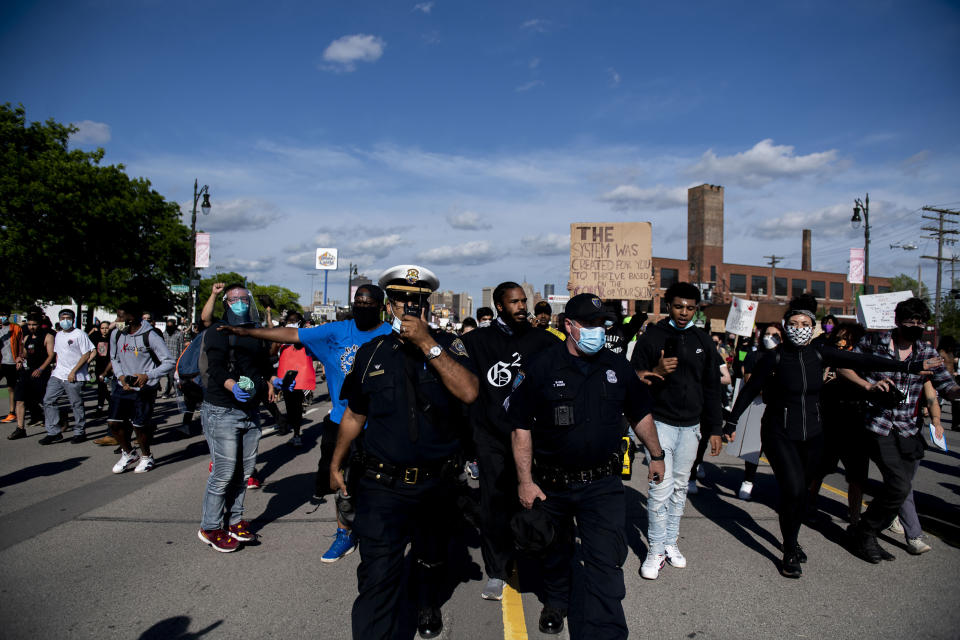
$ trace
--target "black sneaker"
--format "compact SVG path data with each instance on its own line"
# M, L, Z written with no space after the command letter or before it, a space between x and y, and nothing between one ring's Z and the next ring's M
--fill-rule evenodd
M879 564L883 558L882 551L877 541L875 536L859 532L852 545L852 551L855 555L872 564Z
M800 563L807 563L808 558L801 545L797 542L795 549L798 559Z
M554 607L548 606L544 606L539 619L539 629L541 633L552 635L558 634L563 630L564 624L564 612Z
M57 442L62 441L63 437L61 433L59 433L52 435L47 435L42 438L38 441L40 445L48 445Z
M796 549L792 549L784 554L781 565L780 571L783 576L794 579L800 578L802 574L801 562L800 557Z
M86 437L85 434L80 434L72 437L70 441L73 444L78 444L82 443L86 441Z
M442 617L440 609L435 607L424 607L420 609L418 616L418 633L423 638L435 638L441 634L443 627Z
M17 427L7 438L9 440L13 440L20 439L26 437L26 432L25 428L21 428Z

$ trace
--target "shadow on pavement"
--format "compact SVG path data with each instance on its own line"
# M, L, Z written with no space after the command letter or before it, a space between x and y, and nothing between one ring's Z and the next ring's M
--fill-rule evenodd
M0 487L4 487L9 486L30 480L38 477L54 475L76 467L89 458L87 456L64 459L60 461L43 463L23 468L4 476L0 476Z
M310 503L310 497L313 492L315 473L301 473L268 483L264 482L261 491L272 495L262 513L252 520L257 530L295 511L302 506Z
M212 631L223 624L223 620L219 620L196 632L192 633L188 631L191 620L189 616L174 616L160 621L153 625L140 636L138 640L190 640L201 637Z

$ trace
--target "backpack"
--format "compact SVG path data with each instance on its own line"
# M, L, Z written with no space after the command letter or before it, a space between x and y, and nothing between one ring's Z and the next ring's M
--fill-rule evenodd
M177 361L175 369L177 374L181 380L191 380L202 387L202 382L200 378L199 359L203 346L204 333L192 340L180 355Z
M149 336L155 331L155 329L142 335L144 343L144 348L152 360L155 367L159 367L161 362L154 350L150 345L151 340ZM116 329L111 332L109 338L111 341L111 354L117 353L119 346L119 339L121 334L130 335L127 329L122 330ZM160 336L162 340L162 332Z

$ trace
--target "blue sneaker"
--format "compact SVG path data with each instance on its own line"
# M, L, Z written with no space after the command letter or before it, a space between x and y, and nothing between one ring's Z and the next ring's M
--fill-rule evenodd
M321 561L325 563L332 563L353 552L356 548L357 543L355 534L351 531L338 527L335 539L330 548L321 556Z

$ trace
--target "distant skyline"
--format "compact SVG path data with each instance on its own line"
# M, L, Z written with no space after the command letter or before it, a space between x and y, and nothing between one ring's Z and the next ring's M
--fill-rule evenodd
M703 183L725 186L725 261L761 265L765 254L785 255L784 268L800 268L801 228L813 229L813 268L845 273L849 248L863 245L863 232L849 227L854 199L870 192L872 233L870 274L916 276L919 257L937 252L920 227L923 204L960 208L960 121L957 117L960 6L947 2L689 2L685 3L463 2L263 3L219 0L117 3L40 1L0 5L0 101L24 104L29 121L52 119L79 127L70 144L82 149L105 148L105 163L122 163L132 176L142 176L189 215L194 178L210 186L213 209L198 226L212 234L212 265L296 290L307 303L316 246L338 247L343 268L330 274L328 297L345 297L349 261L374 280L384 268L401 263L420 263L438 273L441 289L468 292L480 307L481 289L507 279L566 287L569 223L592 221L651 221L654 256L686 258L686 188ZM924 281L933 288L934 262L923 261ZM916 242L915 252L890 245Z

